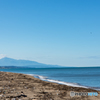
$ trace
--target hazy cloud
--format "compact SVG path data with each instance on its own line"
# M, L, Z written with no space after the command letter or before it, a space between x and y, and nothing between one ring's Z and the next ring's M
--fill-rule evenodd
M0 59L5 58L3 57L8 57L4 54L0 54Z
M78 58L85 59L100 59L100 56L89 56L85 57L80 57Z

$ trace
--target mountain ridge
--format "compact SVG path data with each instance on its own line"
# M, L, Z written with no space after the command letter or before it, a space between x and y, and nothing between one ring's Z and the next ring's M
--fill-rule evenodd
M1 59L0 60L0 66L11 66L24 67L32 67L37 68L35 67L39 68L42 67L40 68L49 67L60 67L62 66L54 65L49 65L37 62L36 61L26 60L19 59L19 60L11 58L5 57Z

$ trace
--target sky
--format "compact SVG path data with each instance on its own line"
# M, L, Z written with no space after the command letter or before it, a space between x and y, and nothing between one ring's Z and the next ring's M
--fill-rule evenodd
M36 61L41 63L48 64L66 66L76 66L80 67L93 66L100 66L100 0L0 0L0 58L7 57L17 59L22 59Z

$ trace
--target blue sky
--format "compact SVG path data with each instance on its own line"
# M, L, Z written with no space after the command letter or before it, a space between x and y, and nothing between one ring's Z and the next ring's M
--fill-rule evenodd
M36 61L42 63L48 64L52 64L66 66L100 66L100 0L0 0L0 58L7 56L8 57L18 59L26 59Z

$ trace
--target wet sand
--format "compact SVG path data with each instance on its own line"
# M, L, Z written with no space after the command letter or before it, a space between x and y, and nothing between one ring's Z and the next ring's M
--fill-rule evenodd
M0 72L0 100L100 100L100 91L98 91L90 89L75 87L68 86L64 85L59 85L61 84L54 83L43 81L39 79L33 77L33 76L22 74L6 72ZM98 94L98 96L77 96L71 97L70 94L71 91L78 92L97 92Z

